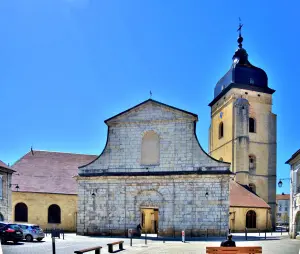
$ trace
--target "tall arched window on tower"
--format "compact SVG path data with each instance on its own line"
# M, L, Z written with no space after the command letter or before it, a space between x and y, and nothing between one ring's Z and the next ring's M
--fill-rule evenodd
M224 133L224 126L222 121L219 125L219 139L223 137Z
M144 165L158 165L160 160L160 140L158 135L153 131L149 131L145 133L142 139L141 154L141 164Z
M253 155L249 155L249 169L250 173L254 173L254 172L256 169L256 157Z
M256 122L254 118L250 117L249 120L249 132L251 133L255 133L256 131Z
M247 212L246 217L246 228L256 228L256 215L255 211L251 210Z
M53 204L49 206L48 211L48 223L57 223L57 224L61 223L61 210L59 206L55 204Z

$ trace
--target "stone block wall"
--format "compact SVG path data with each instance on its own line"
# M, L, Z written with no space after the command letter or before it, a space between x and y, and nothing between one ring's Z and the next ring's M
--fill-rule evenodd
M187 234L192 234L195 236L205 235L207 231L212 235L225 234L228 229L229 203L229 175L206 175L192 174L194 175L156 176L134 176L114 177L110 176L96 177L78 177L78 206L77 229L77 234L122 235L126 235L128 228L135 228L141 221L141 208L159 208L159 218L158 225L159 235L165 235L170 236L180 234L181 230L186 230ZM205 195L206 191L208 194L207 198Z
M3 217L4 221L9 221L11 220L12 210L12 193L11 188L14 188L9 186L11 182L11 173L1 172L0 173L2 177L2 196L0 199L0 211Z
M86 166L79 168L79 175L91 173L116 172L139 172L147 167L149 172L156 171L185 171L198 170L198 168L214 167L218 170L228 170L231 165L214 160L205 153L200 146L195 134L196 122L197 120L195 116L176 110L172 110L166 107L160 106L153 103L147 103L142 107L132 111L114 120L108 121L109 130L108 135L107 144L100 157L92 163ZM160 141L160 162L156 165L142 165L141 160L141 146L143 135L148 131L153 131L158 134Z

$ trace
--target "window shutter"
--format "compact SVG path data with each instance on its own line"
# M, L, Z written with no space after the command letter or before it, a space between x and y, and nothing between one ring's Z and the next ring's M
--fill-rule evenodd
M293 174L293 181L292 185L293 189L293 194L296 194L297 193L298 179L298 170L296 170L292 172Z
M0 199L4 198L3 197L3 177L4 176L0 175Z

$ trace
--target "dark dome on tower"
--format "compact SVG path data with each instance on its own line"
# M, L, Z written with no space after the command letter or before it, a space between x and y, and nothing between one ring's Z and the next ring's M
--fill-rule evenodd
M214 97L213 101L208 105L211 106L222 96L228 91L232 88L238 88L250 90L272 94L276 91L268 87L268 79L267 75L265 71L251 64L248 59L248 55L246 50L242 47L243 37L240 35L238 39L239 47L235 52L232 58L233 62L231 67L227 73L219 80L215 87L214 92Z

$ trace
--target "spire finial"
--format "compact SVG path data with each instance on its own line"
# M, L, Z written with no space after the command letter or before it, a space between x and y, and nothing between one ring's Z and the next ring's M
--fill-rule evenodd
M152 93L150 89L150 100L152 97Z
M239 33L239 37L237 41L239 43L238 47L239 45L239 48L242 48L243 36L242 38L241 32L243 25L241 22L241 18L239 18L239 28L237 30Z

